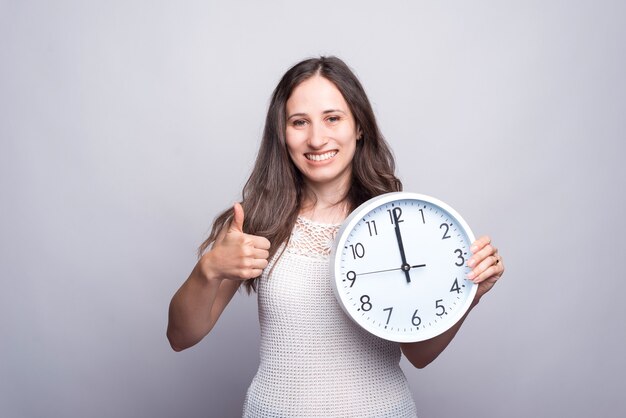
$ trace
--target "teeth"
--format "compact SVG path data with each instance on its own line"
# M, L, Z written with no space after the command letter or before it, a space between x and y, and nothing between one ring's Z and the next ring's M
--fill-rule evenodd
M333 157L336 155L337 151L332 151L322 154L305 154L306 158L310 160L317 161L323 161Z

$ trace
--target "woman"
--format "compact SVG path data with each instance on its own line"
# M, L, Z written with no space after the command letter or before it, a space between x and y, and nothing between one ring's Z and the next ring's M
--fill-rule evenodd
M406 380L399 366L401 351L415 367L424 367L436 358L453 338L465 318L444 334L424 342L399 344L379 339L358 328L341 310L332 293L328 267L330 246L340 224L352 210L365 201L382 193L401 190L401 182L395 177L393 157L377 126L371 106L359 81L342 61L333 56L301 61L283 76L272 96L262 141L253 171L243 190L243 201L220 215L215 221L210 235L200 248L200 258L191 274L172 299L167 334L173 349L178 351L196 344L210 331L241 284L258 292L261 344L260 367L245 397L244 416L415 417L416 411ZM472 309L505 271L500 257L488 237L481 237L473 244L468 265L473 268L469 278L479 285Z

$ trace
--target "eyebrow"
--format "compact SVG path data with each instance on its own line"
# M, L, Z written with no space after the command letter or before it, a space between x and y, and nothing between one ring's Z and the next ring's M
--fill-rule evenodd
M338 112L343 114L345 115L346 114L343 110L339 109L330 109L323 111L322 114L326 114ZM300 112L302 113L295 113L288 116L287 120L289 120L295 117L309 116L305 113Z

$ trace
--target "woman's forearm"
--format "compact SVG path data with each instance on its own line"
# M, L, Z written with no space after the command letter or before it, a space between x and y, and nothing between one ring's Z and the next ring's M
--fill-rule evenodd
M189 277L173 297L169 309L169 318L167 336L174 351L180 351L194 345L209 333L236 292L242 281L229 280L224 278L210 266L215 264L211 254L206 254L197 264Z
M412 343L402 343L401 348L403 353L410 363L417 368L424 368L439 356L454 338L471 310L477 305L478 301L474 301L470 308L460 320L453 326L445 332L435 337L428 340Z

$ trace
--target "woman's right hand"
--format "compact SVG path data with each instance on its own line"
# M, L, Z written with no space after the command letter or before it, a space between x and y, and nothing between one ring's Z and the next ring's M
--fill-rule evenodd
M210 251L204 254L198 262L201 273L208 279L248 280L260 276L263 270L268 264L270 241L263 237L243 233L244 215L243 208L239 203L235 203L233 218L229 226L222 229L215 241Z

